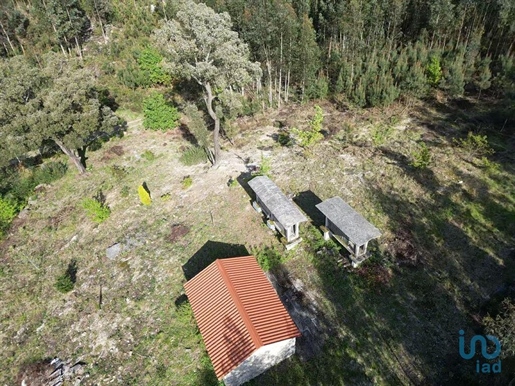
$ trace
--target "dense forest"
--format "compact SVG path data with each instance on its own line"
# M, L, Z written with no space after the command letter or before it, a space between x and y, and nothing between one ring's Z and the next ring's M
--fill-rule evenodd
M275 107L288 102L330 96L336 100L358 106L386 106L397 100L407 101L428 96L437 89L453 97L469 92L480 98L486 94L498 97L512 97L514 92L515 5L510 1L416 1L394 0L377 2L347 1L210 1L205 2L217 12L228 12L233 28L250 49L250 58L261 65L262 76L251 85L249 97ZM120 103L133 101L132 109L138 106L129 90L170 84L169 79L156 74L149 76L149 67L160 54L152 51L152 33L163 19L173 19L180 8L180 2L163 2L156 4L148 1L92 0L8 0L1 5L0 32L0 55L6 59L21 55L32 64L42 67L42 56L50 50L69 58L80 57ZM502 118L507 119L513 111L505 110Z

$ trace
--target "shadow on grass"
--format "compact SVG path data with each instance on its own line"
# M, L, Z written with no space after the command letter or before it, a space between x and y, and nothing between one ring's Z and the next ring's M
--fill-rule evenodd
M229 258L234 257L249 256L250 254L244 245L219 242L208 240L182 267L184 275L187 280L191 279L217 259Z
M311 223L316 227L318 227L325 224L325 217L315 206L323 201L315 194L310 190L300 192L300 193L293 198L293 200L304 212L311 220Z

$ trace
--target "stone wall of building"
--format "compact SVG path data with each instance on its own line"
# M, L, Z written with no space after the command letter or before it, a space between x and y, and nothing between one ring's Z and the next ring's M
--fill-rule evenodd
M291 338L286 340L264 346L255 351L254 353L231 372L223 378L223 380L226 386L238 386L254 378L273 366L277 364L295 353L295 338Z

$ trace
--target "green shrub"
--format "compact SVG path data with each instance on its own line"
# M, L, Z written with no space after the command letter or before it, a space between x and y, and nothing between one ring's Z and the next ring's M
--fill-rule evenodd
M208 161L207 156L204 148L197 146L191 146L186 149L181 155L179 159L182 164L189 166L204 163Z
M35 169L33 175L33 180L34 187L40 184L48 184L59 179L65 175L67 171L67 164L63 162L48 162Z
M505 298L500 305L500 312L495 317L488 314L483 320L484 325L487 332L498 337L503 342L503 350L502 357L505 358L515 355L515 332L514 328L515 322L515 303L509 298Z
M59 292L64 293L70 292L74 287L76 280L77 266L75 260L72 260L69 265L65 273L57 278L55 285L56 288Z
M168 85L171 80L170 74L166 73L161 65L163 58L158 51L153 48L149 47L143 50L137 54L137 62L140 69L145 75L152 85L157 84Z
M149 191L144 182L143 184L138 187L138 193L140 200L142 204L147 206L151 204L152 202L151 196Z
M104 221L109 217L111 212L108 206L102 200L97 197L92 198L85 198L81 203L82 208L86 211L87 215L96 223L100 223Z
M500 171L501 166L500 165L500 164L489 160L487 157L482 157L481 160L482 165L489 173L494 174Z
M323 119L323 111L319 105L315 105L315 114L310 123L309 128L304 130L300 130L296 128L291 128L291 133L295 135L299 145L304 148L308 148L319 142L324 138L322 132L321 134Z
M490 146L486 135L475 134L472 132L468 132L467 137L463 139L454 139L454 143L463 148L466 153L468 158L471 159L477 156L485 156L493 154L494 150Z
M60 162L49 162L39 166L27 168L22 170L8 170L1 172L0 179L0 194L9 199L12 203L17 205L21 208L25 205L28 199L34 192L34 188L40 184L48 184L62 177L67 171L67 167L66 163Z
M426 73L427 79L429 84L434 87L438 86L442 78L443 72L442 74L442 69L441 67L439 58L435 56L432 56L429 63L426 68Z
M271 177L271 170L270 157L265 157L261 154L261 161L260 166L258 170L252 173L252 176L264 176Z
M74 287L74 283L73 283L68 275L64 274L64 275L59 276L56 281L55 286L58 291L62 293L66 293L71 291Z
M181 183L183 189L188 189L193 184L193 180L191 176L188 176L184 177Z
M274 248L267 246L254 253L258 263L264 272L269 271L273 269L285 261L286 259L281 253Z
M148 129L155 130L160 130L164 131L175 128L178 125L179 115L178 111L175 107L168 105L163 95L156 92L145 98L143 105L143 111L144 117L143 126Z
M412 157L413 159L410 165L416 168L424 169L428 167L431 161L431 155L430 150L425 143L421 143L416 151L412 152Z
M154 153L151 151L147 149L141 155L141 157L147 160L147 161L151 161L155 160L156 157Z
M290 135L290 133L285 129L281 129L283 130L279 130L277 140L280 145L284 146L289 147L293 145L293 140Z
M373 144L377 147L383 145L391 135L394 129L390 126L378 126L373 130L372 135L372 140Z
M18 211L17 210L17 206L7 200L0 197L0 235L1 237L9 227L12 221L16 215Z

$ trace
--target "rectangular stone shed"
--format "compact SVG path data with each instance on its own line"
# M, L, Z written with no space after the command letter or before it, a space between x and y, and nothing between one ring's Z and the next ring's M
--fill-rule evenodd
M249 185L256 195L256 202L261 208L267 217L274 221L277 230L285 237L287 242L291 242L299 238L299 224L308 220L297 207L279 188L275 183L265 176L258 176L249 181Z
M367 248L369 241L379 237L381 232L339 197L334 197L315 205L325 215L325 227L351 254L351 259L354 266L362 262L366 256Z
M295 342L300 333L275 291L253 256L216 260L184 285L195 318L217 377L228 386L238 386L250 380L295 353Z

